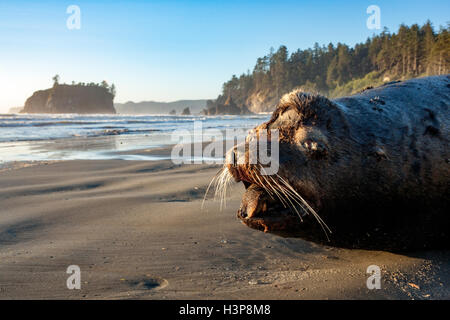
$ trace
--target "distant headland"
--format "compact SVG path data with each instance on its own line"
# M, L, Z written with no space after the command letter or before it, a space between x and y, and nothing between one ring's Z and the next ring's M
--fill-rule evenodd
M171 102L143 101L139 102L135 102L129 101L125 103L115 103L115 108L118 114L163 114L178 115L182 114L185 109L189 108L191 114L199 114L206 106L208 100L202 99L197 100L179 100Z

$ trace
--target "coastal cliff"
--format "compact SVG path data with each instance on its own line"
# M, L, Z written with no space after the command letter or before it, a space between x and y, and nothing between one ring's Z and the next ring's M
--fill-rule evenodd
M203 115L242 115L253 114L245 105L240 106L240 107L236 105L229 95L224 102L224 96L220 96L216 101L208 100L207 103L207 108L203 110Z
M266 112L272 112L277 104L281 97L277 95L272 91L268 90L260 90L262 91L257 91L250 94L245 101L245 105L247 105L249 110L255 113Z
M22 113L68 113L91 114L115 114L116 112L113 103L114 96L107 88L98 86L74 85L58 84L49 89L34 92L33 95L26 100Z

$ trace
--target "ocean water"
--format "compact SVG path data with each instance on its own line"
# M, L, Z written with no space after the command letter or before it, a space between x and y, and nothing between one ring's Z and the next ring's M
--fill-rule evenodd
M113 159L146 160L160 159L161 157L144 155L134 151L161 147L177 143L172 132L176 130L181 130L193 132L195 122L197 126L201 123L204 141L210 139L209 132L214 129L222 131L229 129L237 130L238 134L244 135L250 129L267 120L271 116L266 114L242 116L202 116L198 115L186 116L154 115L88 115L66 114L51 115L45 114L0 114L0 164L13 161L58 160L89 159Z

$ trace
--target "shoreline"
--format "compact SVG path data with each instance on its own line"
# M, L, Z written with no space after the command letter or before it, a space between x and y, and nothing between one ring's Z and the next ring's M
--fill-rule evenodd
M215 165L175 165L170 161L81 160L77 161L61 161L24 167L0 172L0 299L272 299L450 299L450 251L415 252L402 254L377 251L343 249L319 245L299 239L284 238L250 229L240 223L235 215L245 188L240 184L234 184L227 200L227 207L221 212L217 202L208 199L202 212L201 205L207 185L220 166ZM382 273L381 290L367 290L367 267L373 264L380 266ZM81 270L81 290L66 289L66 270L69 265L78 265Z
M100 161L115 160L138 161L150 161L171 160L171 155L172 149L178 144L166 142L161 144L146 145L142 142L152 139L146 136L131 137L127 136L108 136L104 137L77 137L43 141L32 141L13 143L0 143L0 154L9 154L9 157L0 158L0 170L19 168L23 166L36 165L42 163L51 163L61 161L96 160ZM182 160L186 162L190 158L194 161L209 161L219 162L223 160L227 150L227 143L232 140L216 140L206 139L201 143L182 143L183 148L191 148L191 157L175 157L174 159ZM217 153L222 151L222 155L214 153L210 156L202 154L207 145L213 145ZM8 144L12 144L14 149L19 145L23 145L20 149L21 155L18 156L8 148ZM200 157L196 156L195 149L199 149L201 144L202 153ZM29 154L37 154L34 156Z

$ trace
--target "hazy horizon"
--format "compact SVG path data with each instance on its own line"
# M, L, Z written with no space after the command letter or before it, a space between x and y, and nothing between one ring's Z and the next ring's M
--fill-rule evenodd
M99 82L105 80L116 85L117 89L116 103L149 101L166 102L215 98L221 92L222 84L234 74L240 74L252 69L257 58L268 53L271 47L276 49L281 45L286 45L290 52L299 48L304 49L312 47L316 41L319 45L341 42L352 46L382 31L385 26L394 33L400 24L423 24L428 18L436 28L447 23L450 2L437 0L394 3L387 1L348 1L344 3L329 1L318 4L312 1L259 1L218 3L202 1L141 1L119 2L99 1L92 2L76 1L82 13L80 29L68 30L66 22L70 15L66 11L71 2L49 1L32 2L19 0L12 3L0 3L0 41L2 45L0 52L0 84L2 91L0 98L0 112L6 112L12 107L20 107L34 91L52 87L52 76L59 74L62 82ZM374 4L381 8L381 29L369 30L366 26L367 17L366 8Z

